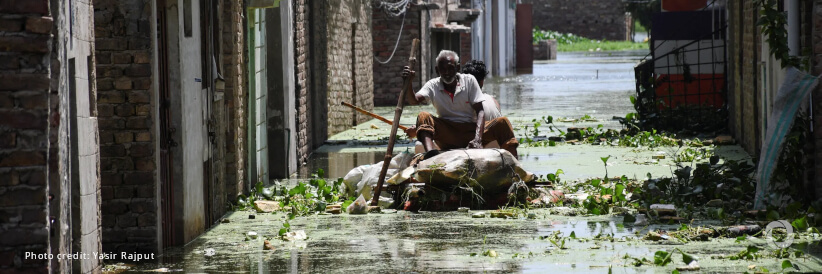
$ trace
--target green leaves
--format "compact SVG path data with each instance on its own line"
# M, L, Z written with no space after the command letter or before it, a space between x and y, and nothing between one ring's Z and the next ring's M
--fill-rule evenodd
M803 231L807 230L808 226L808 224L806 220L806 216L803 216L803 217L796 219L792 222L791 221L791 225L799 231Z
M739 259L752 260L757 259L759 256L756 254L761 250L757 247L752 245L749 245L746 249L730 257L730 260L741 260Z
M279 236L282 237L289 232L291 227L289 222L287 221L283 223L283 228L280 229L278 233Z
M671 262L671 253L668 252L663 250L659 250L661 251L657 251L654 255L654 264L658 266L664 266Z
M680 252L682 256L682 259L685 264L689 264L692 262L697 260L698 259L694 256L687 253L686 253L680 249L677 248L676 250Z
M791 261L787 260L784 260L782 263L781 267L783 272L787 270L785 269L789 269L792 268L798 271L799 270L798 266L794 265Z

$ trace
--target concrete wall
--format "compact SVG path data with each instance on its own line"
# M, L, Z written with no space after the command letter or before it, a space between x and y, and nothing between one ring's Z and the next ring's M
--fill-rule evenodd
M56 143L56 127L60 117L56 112L50 113L49 109L59 107L58 95L50 96L51 41L52 21L47 0L11 0L0 2L0 118L0 163L0 216L0 272L20 273L49 272L50 260L39 260L25 259L24 252L42 253L59 252L59 249L49 249L49 230L48 217L51 213L48 208L47 194L49 189L46 179L51 175L55 178L48 181L59 181L59 174L56 165L49 165L50 161L57 162ZM53 135L54 141L48 140Z
M60 236L58 245L62 254L72 253L91 254L101 251L101 217L99 201L101 197L99 172L100 168L97 113L95 85L93 10L90 2L76 2L71 4L63 1L52 1L52 9L56 18L55 53L60 68L53 67L52 75L57 81L57 93L60 101L58 113L63 113L60 118L58 139L59 149L58 153L60 173L59 197L52 202L52 212L59 216L58 220L59 226L54 228ZM60 260L60 269L70 269L75 273L92 273L101 271L102 265L98 258L90 258L81 260ZM53 244L58 239L52 239Z
M603 39L620 41L629 40L630 26L625 19L624 0L579 0L575 1L559 0L523 0L522 3L533 4L533 24L543 30L552 30L564 33L571 33L592 39Z
M117 1L113 0L94 0L94 27L98 98L97 103L100 143L102 198L103 249L107 252L156 252L158 248L157 179L154 128L157 123L153 104L155 91L153 87L152 68L152 7L150 0Z

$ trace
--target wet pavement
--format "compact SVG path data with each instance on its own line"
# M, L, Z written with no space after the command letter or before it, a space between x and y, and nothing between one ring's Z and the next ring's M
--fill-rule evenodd
M770 252L774 250L762 239L751 239L738 243L733 239L714 239L686 244L676 241L655 242L638 240L650 230L676 230L680 225L656 225L636 227L616 216L580 216L572 217L550 214L551 209L537 209L533 219L471 218L471 213L390 211L386 213L362 215L316 215L290 220L291 231L304 230L309 239L293 242L280 240L277 236L287 217L282 213L231 212L225 217L230 222L217 225L184 247L167 250L160 262L135 266L131 271L148 271L155 270L209 273L416 273L442 272L609 273L609 269L616 273L668 273L684 264L679 252L672 256L674 262L664 267L634 266L631 257L653 259L655 251L680 249L698 257L702 272L745 272L752 265L779 272L783 260L769 259L730 261L727 256L742 251L749 245L756 245ZM633 110L628 97L634 93L633 66L646 52L595 53L560 53L558 61L536 63L532 74L487 80L485 91L499 98L502 110L520 130L533 119L543 116L578 118L586 114L599 120L579 123L557 122L558 127L585 127L603 124L606 128L621 129L612 116L623 117ZM642 179L650 172L654 177L671 175L677 148L632 148L605 146L560 144L554 147L520 147L523 168L538 175L564 170L563 181L603 176L606 172L599 157L612 156L608 164L608 174ZM383 158L389 125L373 120L332 137L328 144L318 149L296 178L305 178L321 167L331 179L344 176L352 167L379 162ZM791 259L803 271L822 270L820 245L812 245L803 250L811 254L804 259ZM732 159L750 159L737 145L716 148L716 154ZM405 108L401 124L412 125L417 112L431 108L415 106ZM545 238L558 232L565 236L565 249L561 249ZM413 143L403 139L394 151L413 150ZM393 117L393 107L381 107L374 111L386 117ZM263 250L263 239L268 239L275 250ZM258 232L259 238L249 240L245 234L250 231ZM664 160L651 159L655 155L668 155ZM697 221L693 226L711 224ZM810 241L801 238L795 244ZM573 232L577 239L567 238Z

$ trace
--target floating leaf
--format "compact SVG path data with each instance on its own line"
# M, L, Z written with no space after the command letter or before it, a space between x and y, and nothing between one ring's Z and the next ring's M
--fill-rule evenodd
M666 251L660 250L655 253L654 258L654 264L658 266L664 266L671 262L671 255L670 253Z
M689 264L692 262L697 260L697 258L679 249L676 249L682 254L683 260L683 261L685 264Z
M788 260L784 260L782 263L782 269L783 271L788 268L795 268L795 266Z
M791 221L791 225L799 231L803 231L807 230L808 226L806 219L806 216L803 216L803 217L796 219L792 222Z

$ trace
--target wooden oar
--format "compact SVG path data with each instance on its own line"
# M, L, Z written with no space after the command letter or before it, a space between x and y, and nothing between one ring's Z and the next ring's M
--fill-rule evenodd
M371 204L373 206L378 205L380 195L387 171L393 155L393 149L400 118L403 110L406 91L411 89L412 77L405 77L402 88L400 92L390 135L387 149L383 164L374 193ZM409 59L409 68L414 68L416 64L416 58L419 39L413 39L412 44L411 53Z
M393 123L389 120L388 119L381 116L358 107L349 103L345 102L341 102L342 105L350 107L359 112L372 117L389 124L389 125L393 125ZM408 128L402 125L398 125L398 127L404 131Z

